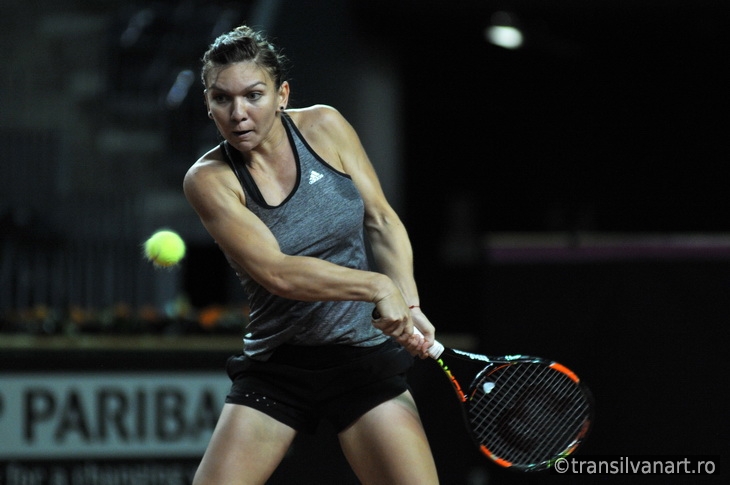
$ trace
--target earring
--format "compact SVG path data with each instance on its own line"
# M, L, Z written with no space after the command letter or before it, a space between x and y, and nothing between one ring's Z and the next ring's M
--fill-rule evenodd
M283 106L281 106L279 107L280 111L282 111L286 108Z
M208 117L212 119L213 117L212 112L208 111Z

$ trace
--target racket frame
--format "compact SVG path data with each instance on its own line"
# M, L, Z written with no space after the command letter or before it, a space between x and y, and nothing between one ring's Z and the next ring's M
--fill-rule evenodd
M471 438L481 453L498 466L515 471L528 472L539 471L549 469L558 459L568 456L575 452L588 436L594 417L594 404L592 395L588 388L572 370L560 363L539 357L524 355L509 355L494 357L448 348L437 342L438 346L434 345L429 350L429 354L448 378L459 401L462 415ZM584 395L588 408L588 415L581 429L570 443L560 452L549 459L538 463L524 464L513 463L498 456L482 443L474 431L472 423L469 417L470 402L478 390L479 386L486 377L504 367L522 363L526 363L546 366L565 375L579 387L580 392ZM464 387L452 370L455 362L463 362L473 369L481 365L481 370L476 371L468 386ZM430 352L437 346L436 352Z

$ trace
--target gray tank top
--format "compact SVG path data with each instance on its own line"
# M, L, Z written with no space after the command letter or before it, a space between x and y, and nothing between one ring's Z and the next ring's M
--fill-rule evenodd
M267 204L255 183L240 153L226 142L221 143L222 152L241 183L245 194L247 207L265 223L273 233L285 254L315 257L343 266L358 269L368 269L363 229L364 207L361 196L348 175L338 171L318 156L305 140L288 115L282 113L282 120L295 156L298 176L294 189L280 205L274 206ZM229 257L230 263L239 276L249 300L250 320L244 340L244 354L265 361L280 344L309 345L337 344L359 346L373 346L383 342L388 338L371 325L372 303L355 301L334 301L306 302L291 300L273 295L255 281Z

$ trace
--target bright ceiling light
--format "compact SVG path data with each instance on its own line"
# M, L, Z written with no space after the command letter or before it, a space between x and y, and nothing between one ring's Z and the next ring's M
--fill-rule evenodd
M523 43L523 36L520 30L511 26L490 26L485 29L485 36L488 41L495 45L509 49L517 49L521 47Z
M524 41L523 34L519 27L519 20L514 13L502 11L497 11L492 14L489 26L485 28L484 33L486 40L495 45L509 49L517 49L521 47Z

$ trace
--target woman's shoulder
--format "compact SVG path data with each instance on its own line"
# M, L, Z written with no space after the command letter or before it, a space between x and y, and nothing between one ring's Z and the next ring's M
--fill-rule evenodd
M199 182L226 175L231 172L225 160L220 146L216 146L200 157L193 165L189 167L184 179L186 184L194 182Z
M351 125L339 111L333 107L328 105L319 104L305 108L286 110L292 120L304 136L309 142L333 143L338 146L340 142L347 142L349 134L352 130Z
M210 150L198 159L188 170L183 180L183 192L195 209L201 214L212 214L211 208L223 206L224 201L228 201L230 194L235 194L240 201L245 201L245 197L235 174L225 160L220 145Z
M208 151L197 160L193 164L188 171L195 172L212 168L224 163L223 153L219 144Z
M309 127L324 128L328 127L333 128L346 123L345 119L339 111L330 105L318 104L303 108L287 109L286 112L291 118L300 130L304 130Z

